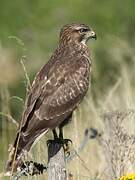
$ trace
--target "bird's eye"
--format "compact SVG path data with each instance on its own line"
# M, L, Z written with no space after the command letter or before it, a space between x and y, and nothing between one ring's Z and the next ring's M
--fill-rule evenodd
M83 33L88 31L90 30L86 28L82 28L78 31L81 33Z

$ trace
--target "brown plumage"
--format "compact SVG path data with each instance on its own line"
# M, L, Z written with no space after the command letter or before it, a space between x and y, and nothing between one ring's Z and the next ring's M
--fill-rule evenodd
M21 123L21 127L17 134L15 142L13 147L12 153L10 153L10 158L7 164L6 171L16 170L17 166L21 165L21 155L25 151L29 151L36 138L44 132L46 132L50 129L54 129L59 126L72 115L73 110L74 111L85 95L88 89L89 83L89 76L91 64L90 52L86 43L88 39L92 38L96 38L96 34L92 29L85 25L76 23L64 26L60 33L60 37L59 44L57 48L52 56L46 65L44 65L37 75L33 83L27 98L27 102L22 118Z

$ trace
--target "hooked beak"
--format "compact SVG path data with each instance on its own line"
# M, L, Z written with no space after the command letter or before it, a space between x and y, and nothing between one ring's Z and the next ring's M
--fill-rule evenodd
M89 39L95 39L96 41L97 37L96 33L92 30L88 32Z

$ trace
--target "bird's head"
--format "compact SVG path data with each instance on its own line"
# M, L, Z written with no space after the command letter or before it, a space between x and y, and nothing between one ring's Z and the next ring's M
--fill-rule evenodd
M69 24L64 26L61 30L60 35L60 43L65 44L63 45L68 44L69 44L73 42L74 43L80 44L81 43L86 44L86 42L90 39L94 39L92 38L96 39L97 37L95 32L88 26L84 24L80 24L74 23L73 24Z

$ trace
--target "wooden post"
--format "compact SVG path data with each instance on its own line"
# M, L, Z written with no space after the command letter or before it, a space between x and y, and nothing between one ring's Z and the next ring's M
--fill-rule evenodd
M64 150L61 144L52 142L53 143L49 143L48 148L48 180L67 180L67 176L66 167L65 157Z

